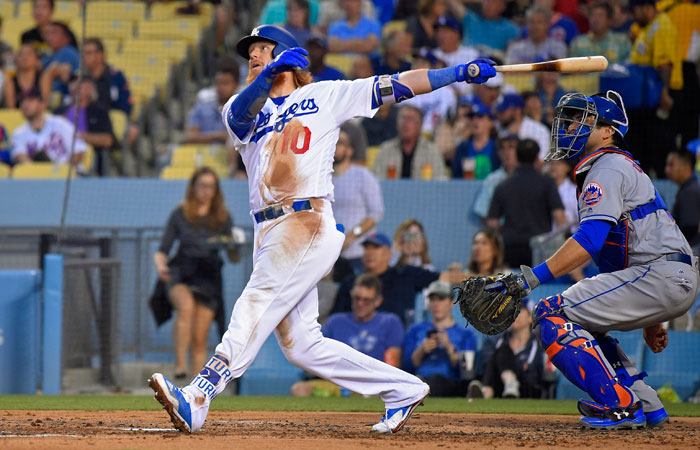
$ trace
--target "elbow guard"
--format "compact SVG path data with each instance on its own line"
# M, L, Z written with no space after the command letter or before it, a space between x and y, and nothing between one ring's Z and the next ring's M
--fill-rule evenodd
M397 73L391 76L387 75L375 76L372 103L372 108L376 108L385 104L395 104L414 97L415 95L411 88L398 80L399 76Z

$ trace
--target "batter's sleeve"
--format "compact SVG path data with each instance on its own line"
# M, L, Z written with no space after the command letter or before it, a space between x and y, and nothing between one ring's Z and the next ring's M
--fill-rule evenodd
M242 146L249 143L257 126L258 120L262 113L260 111L253 121L248 132L241 138L240 138L234 133L229 124L229 117L232 117L231 108L232 103L238 94L231 96L222 109L221 114L222 120L233 142L234 148L239 152Z
M329 81L330 87L329 95L327 101L328 109L334 117L338 126L346 121L355 117L362 117L373 118L379 108L372 108L372 97L374 94L374 77L364 79Z
M603 168L598 170L593 174L589 174L579 197L579 215L581 222L592 219L604 220L616 224L623 213L624 174L614 169Z

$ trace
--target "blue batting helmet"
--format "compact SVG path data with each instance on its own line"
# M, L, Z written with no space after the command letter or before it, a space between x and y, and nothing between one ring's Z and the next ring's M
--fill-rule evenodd
M260 41L269 41L277 44L273 50L273 58L276 57L285 50L290 48L299 46L294 36L282 27L274 25L261 25L253 29L250 35L244 37L239 40L236 46L237 53L245 59L249 59L248 49L252 43Z
M577 93L566 94L560 100L555 110L555 115L552 125L552 137L550 150L544 161L559 160L568 160L577 158L584 149L587 141L595 126L600 125L611 126L620 138L621 145L626 148L624 137L628 129L629 123L622 98L617 92L609 90L603 94L596 94L590 97ZM588 124L587 120L589 116L595 117L593 123ZM571 129L575 123L576 129Z

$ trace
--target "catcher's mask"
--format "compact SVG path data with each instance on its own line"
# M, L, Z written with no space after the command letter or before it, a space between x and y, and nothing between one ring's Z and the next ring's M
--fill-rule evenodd
M585 148L586 143L594 128L599 125L607 125L612 127L619 136L621 146L626 148L624 137L628 128L628 120L623 101L621 97L617 92L609 90L604 94L596 94L590 97L580 93L571 93L563 96L555 109L555 114L552 126L550 150L544 161L561 160L569 160L577 158ZM587 123L589 116L595 117L591 124Z

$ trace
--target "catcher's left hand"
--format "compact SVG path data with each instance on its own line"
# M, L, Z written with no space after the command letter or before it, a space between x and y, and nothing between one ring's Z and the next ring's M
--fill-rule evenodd
M494 276L482 277L472 277L464 280L457 289L458 293L456 302L459 302L461 312L470 324L483 333L490 335L498 334L504 331L514 322L521 310L522 299L532 290L522 275L508 274L498 274Z

